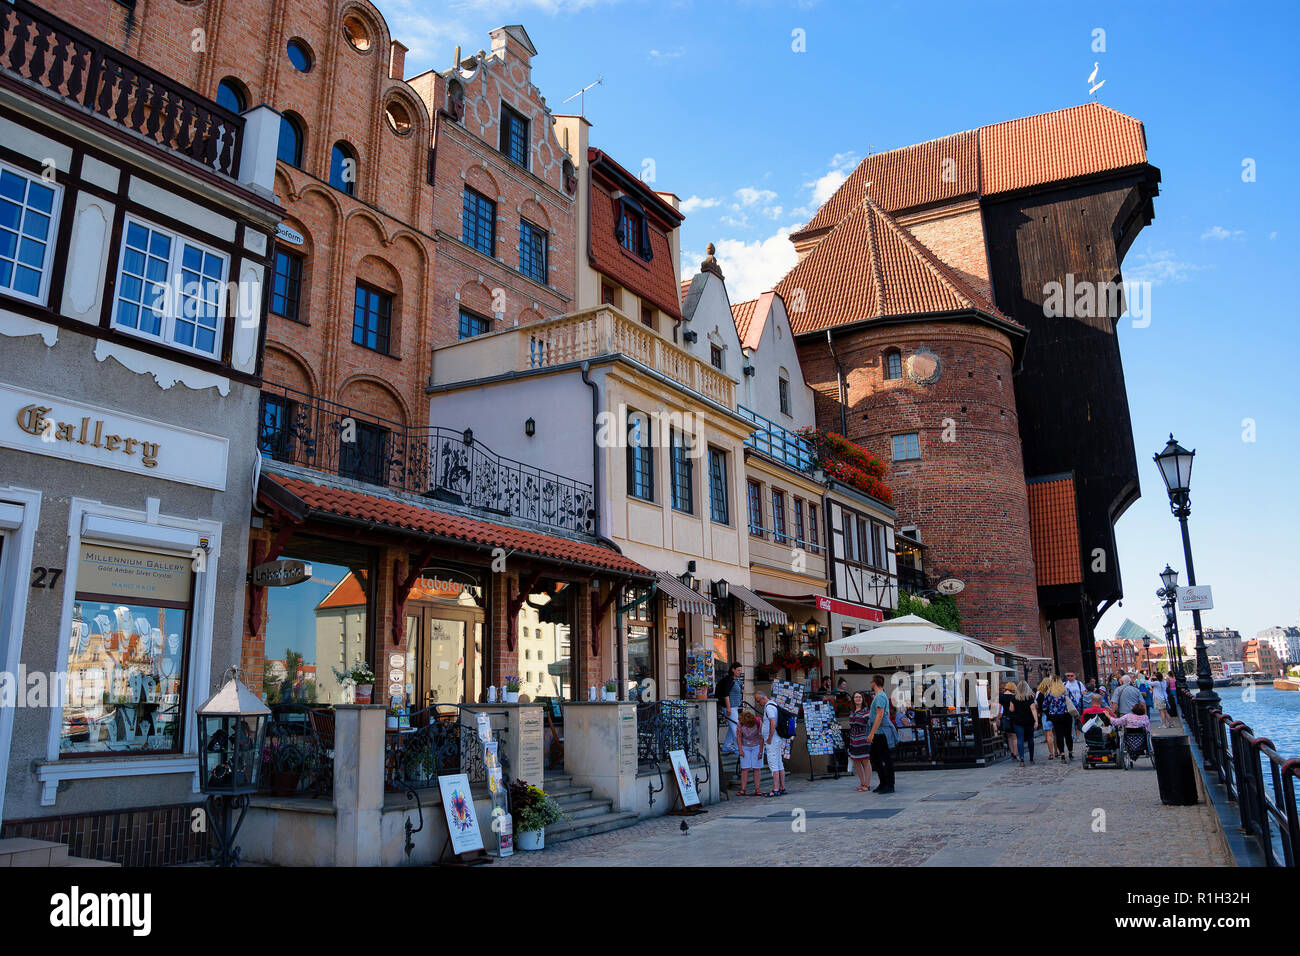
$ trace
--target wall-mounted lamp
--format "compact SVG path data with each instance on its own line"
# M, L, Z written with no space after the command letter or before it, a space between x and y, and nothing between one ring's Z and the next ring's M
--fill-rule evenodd
M463 433L463 443L467 446L472 445L474 438L472 428L466 428Z
M747 377L751 377L755 375L755 368L751 365L745 365L743 368L743 375Z
M687 562L686 571L680 576L679 580L688 587L694 590L696 586L696 579L695 575L696 567L696 563L693 559Z
M536 423L534 418L530 417L524 422L524 428L526 436L531 438L535 435L536 429Z
M688 330L683 332L683 339L685 343L692 344L698 340L698 333Z
M714 597L720 601L726 601L729 596L729 584L724 578L713 582L713 589Z

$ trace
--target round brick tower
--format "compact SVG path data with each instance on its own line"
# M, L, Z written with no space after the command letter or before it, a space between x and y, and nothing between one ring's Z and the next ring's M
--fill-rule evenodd
M886 463L900 528L915 524L924 546L925 574L932 583L951 576L967 585L956 598L965 634L1036 655L1045 655L1031 546L1028 504L1012 377L1014 348L1008 332L973 317L857 325L833 337L834 360L825 339L804 338L799 349L806 378L818 392L818 426L840 432L842 428L836 360L844 378L845 407L843 417L848 436ZM896 435L903 455L919 455L896 460L893 453Z

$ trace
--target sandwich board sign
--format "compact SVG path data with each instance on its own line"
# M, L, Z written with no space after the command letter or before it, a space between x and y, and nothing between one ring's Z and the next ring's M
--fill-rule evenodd
M1177 594L1179 610L1185 611L1198 610L1213 610L1213 604L1211 587L1207 585L1198 585L1196 586L1185 586L1177 588Z
M674 750L669 752L674 774L681 796L683 806L698 806L701 802L696 788L695 779L690 769L684 750Z
M449 834L452 852L457 855L474 851L484 851L484 843L474 808L474 804L467 773L438 776L438 781Z

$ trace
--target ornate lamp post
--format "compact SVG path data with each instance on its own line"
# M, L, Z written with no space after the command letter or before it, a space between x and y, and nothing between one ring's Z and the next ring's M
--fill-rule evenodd
M1171 434L1165 448L1153 457L1159 469L1167 489L1172 513L1180 522L1185 561L1189 586L1195 586L1196 582L1188 529L1188 519L1190 512L1190 478L1195 451L1189 451L1177 443ZM1210 720L1209 710L1218 706L1221 701L1215 690L1205 644L1199 610L1193 610L1193 622L1196 635L1196 660L1198 693L1195 699L1198 713L1203 759L1209 759Z
M267 717L271 712L254 693L238 679L239 669L233 666L226 673L227 680L220 689L195 710L198 721L200 790L205 794L208 820L213 823L217 843L212 860L216 866L229 867L238 865L240 853L234 842L248 806L250 795L257 792L262 762L262 753Z
M1185 663L1181 646L1176 617L1176 605L1178 572L1174 570L1168 564L1159 576L1163 586L1156 593L1157 597L1162 600L1166 618L1165 623L1166 644L1177 651L1177 665L1174 671L1179 691L1186 691Z

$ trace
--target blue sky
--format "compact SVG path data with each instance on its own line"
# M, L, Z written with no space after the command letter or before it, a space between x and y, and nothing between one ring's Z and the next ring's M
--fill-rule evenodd
M1181 546L1152 457L1170 432L1197 451L1191 529L1199 583L1214 585L1216 609L1203 615L1206 626L1236 627L1249 637L1270 624L1298 624L1300 508L1293 493L1300 465L1300 336L1296 303L1300 57L1292 45L1300 17L1294 4L1050 3L620 2L609 0L426 3L422 0L378 0L395 37L408 45L407 74L450 66L457 43L468 53L491 45L486 32L499 24L523 22L538 49L533 78L555 112L577 112L564 98L603 75L585 102L594 142L632 170L653 160L655 185L686 200L683 263L693 267L709 241L716 242L734 301L769 288L795 260L785 235L808 218L862 156L994 122L1085 102L1093 63L1099 63L1097 99L1145 122L1150 161L1163 171L1155 218L1127 255L1125 279L1151 281L1150 325L1121 322L1120 333L1143 495L1117 526L1127 601L1104 617L1097 634L1109 638L1126 615L1159 632L1155 576L1167 561L1182 570ZM1242 182L1242 162L1255 160L1255 182ZM1092 51L1097 28L1105 30L1105 52ZM805 52L793 50L800 30Z

